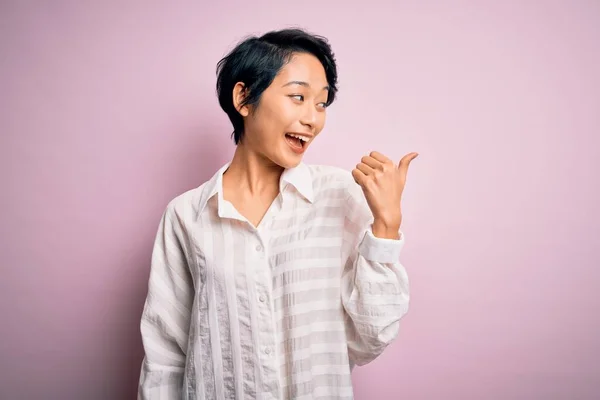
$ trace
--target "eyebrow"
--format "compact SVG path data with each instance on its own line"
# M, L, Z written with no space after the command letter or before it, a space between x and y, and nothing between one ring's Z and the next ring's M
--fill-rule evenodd
M307 87L311 87L310 86L307 82L301 81L291 81L281 86L284 87L296 84L299 85ZM322 90L326 90L329 91L330 87L327 85L325 86L324 86Z

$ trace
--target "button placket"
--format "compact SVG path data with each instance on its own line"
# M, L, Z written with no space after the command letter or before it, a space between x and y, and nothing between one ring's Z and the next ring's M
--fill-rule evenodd
M261 368L264 374L263 390L269 391L278 390L278 370L277 359L275 351L277 344L273 311L272 307L269 300L271 295L270 292L272 286L270 264L268 261L268 252L269 234L263 230L256 236L256 240L250 247L252 254L256 283L256 291L254 297L258 300L256 304L257 308L259 330L258 334L259 338L258 356L261 361Z

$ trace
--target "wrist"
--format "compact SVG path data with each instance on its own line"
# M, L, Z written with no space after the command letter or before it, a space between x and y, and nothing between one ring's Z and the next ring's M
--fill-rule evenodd
M399 239L399 233L401 222L401 218L399 219L388 221L381 219L376 218L372 225L372 232L375 237L389 239Z

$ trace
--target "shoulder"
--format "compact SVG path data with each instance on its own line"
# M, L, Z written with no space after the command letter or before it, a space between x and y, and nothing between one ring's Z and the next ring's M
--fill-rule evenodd
M307 166L310 171L313 181L313 185L321 185L329 183L333 183L339 185L348 185L353 182L353 178L350 172L340 167L325 165L311 164Z
M351 172L340 167L325 165L308 165L312 177L314 190L317 197L321 197L318 195L334 194L341 199L346 199L350 196L353 197L360 192L360 188L355 182Z
M197 220L200 211L200 207L202 200L207 194L209 183L208 181L195 188L190 189L177 195L167 202L163 217L172 223L184 227L189 223Z

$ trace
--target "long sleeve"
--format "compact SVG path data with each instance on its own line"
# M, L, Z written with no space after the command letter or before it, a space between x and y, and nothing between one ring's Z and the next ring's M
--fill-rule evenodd
M182 391L191 312L193 299L193 284L186 255L187 242L181 222L173 206L169 204L160 222L153 248L147 298L146 298L140 327L145 355L142 364L138 389L138 400L178 400L182 398Z
M366 364L378 357L383 351L398 335L400 320L407 312L409 301L409 284L406 271L398 260L404 243L404 235L400 231L400 240L378 238L373 235L371 228L373 217L360 187L354 184L349 189L346 206L342 254L345 265L342 277L341 293L343 306L346 313L346 330L351 366Z

